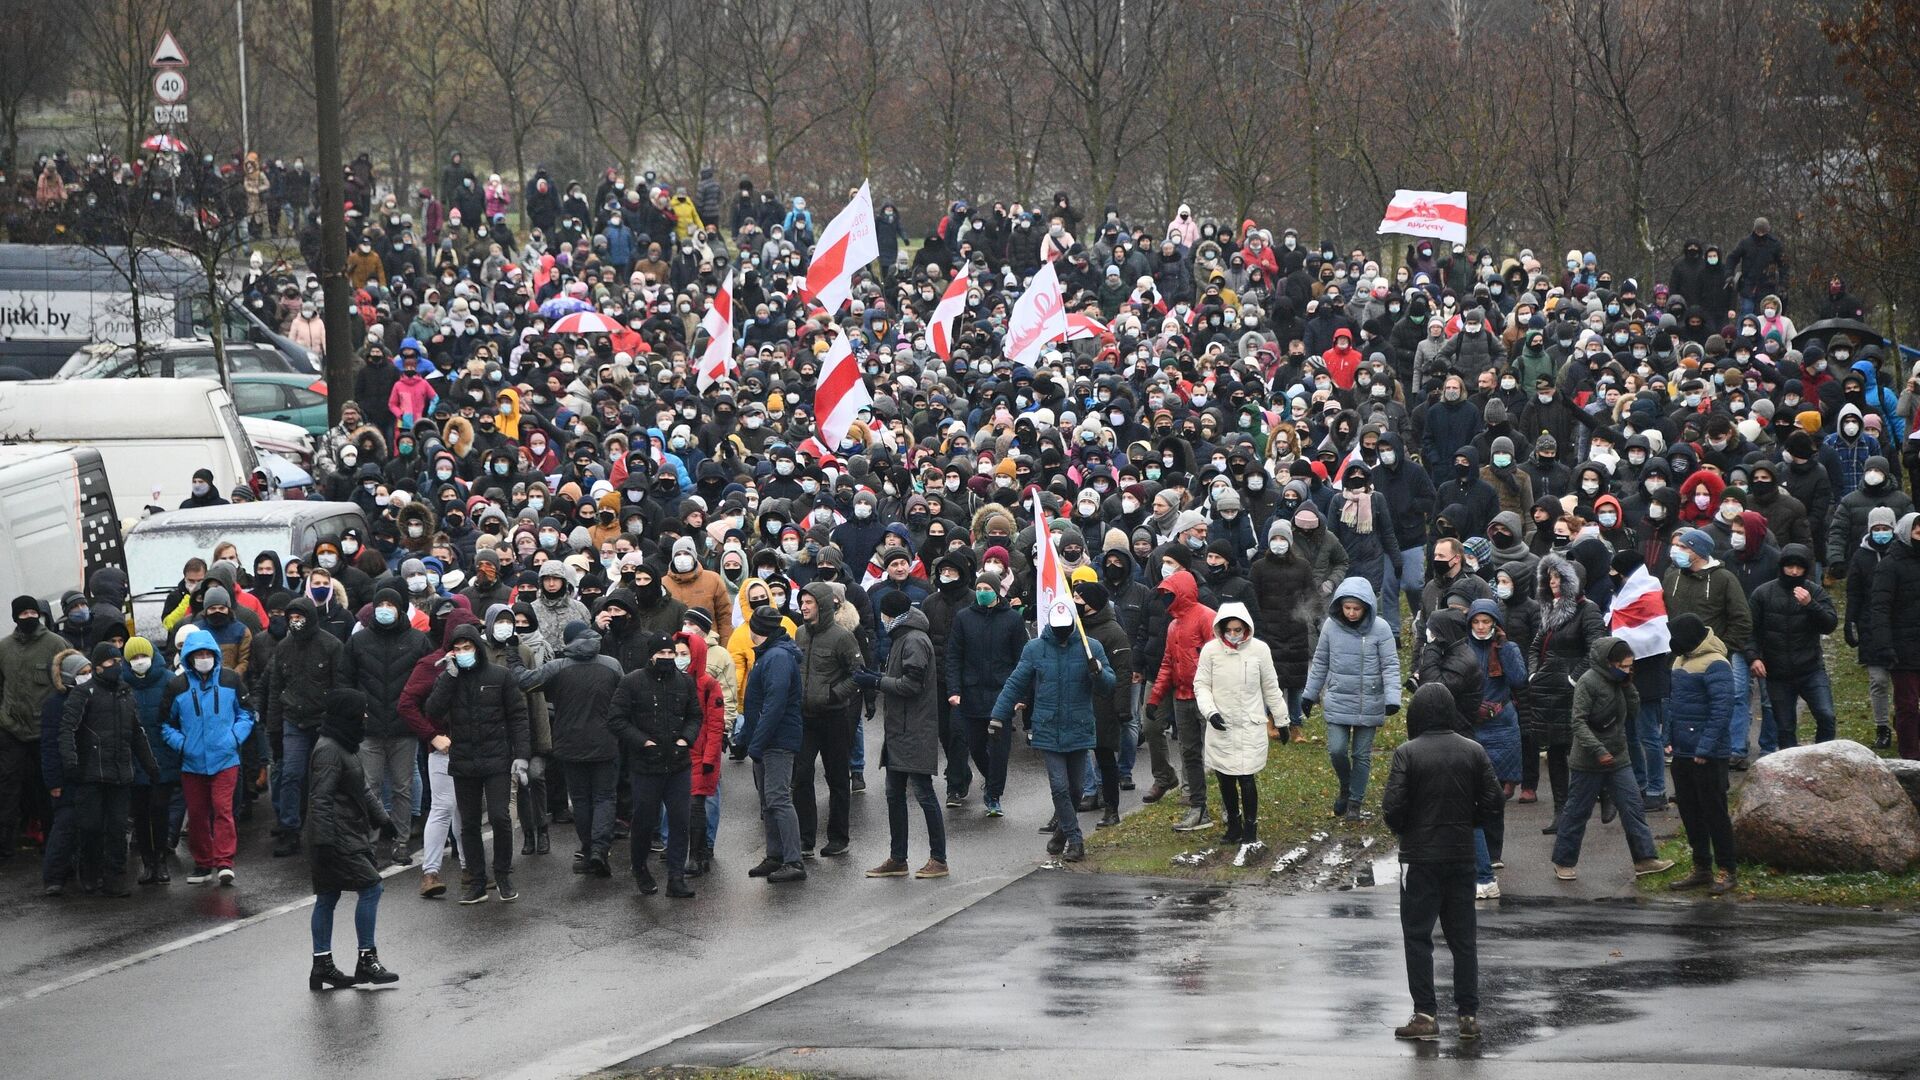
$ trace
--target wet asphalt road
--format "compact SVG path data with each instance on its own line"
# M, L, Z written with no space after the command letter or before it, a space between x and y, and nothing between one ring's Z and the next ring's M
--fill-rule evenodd
M188 886L179 870L171 887L137 888L134 900L40 897L37 865L24 852L0 873L0 1074L21 1077L455 1077L580 1075L773 998L885 949L1027 873L1046 859L1037 825L1051 813L1039 756L1018 748L1010 773L1006 819L984 819L976 790L967 810L948 813L951 879L867 881L862 872L887 856L883 773L869 766L869 791L853 796L851 855L811 861L807 882L773 887L745 875L764 850L750 773L728 762L715 873L695 882L696 900L638 896L627 875L624 844L616 845L615 878L605 881L571 874L572 826L555 827L553 855L515 857L519 902L463 906L417 898L418 865L389 879L378 928L382 959L403 977L396 989L315 994L306 990L310 906L304 859L270 859L263 816L244 829L236 889ZM335 956L348 968L354 947L349 895L335 918ZM926 858L925 836L915 807L911 854L915 866ZM870 763L879 760L878 724L868 724ZM172 947L168 952L99 974L145 951Z
M1481 906L1482 1042L1454 1040L1445 946L1437 961L1445 1037L1434 1045L1397 1043L1390 1031L1409 1014L1393 881L1369 890L1287 896L1264 890L1040 872L896 948L803 991L632 1061L625 1066L750 1064L846 1077L1032 1075L1053 1077L1198 1076L1240 1066L1312 1076L1630 1077L1911 1076L1920 1063L1913 1005L1920 968L1920 918L1765 907L1531 900Z

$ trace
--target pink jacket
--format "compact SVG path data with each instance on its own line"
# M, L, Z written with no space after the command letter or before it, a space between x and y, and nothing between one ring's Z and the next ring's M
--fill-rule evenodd
M429 381L416 373L407 373L397 382L389 395L388 410L397 420L404 416L410 416L416 421L428 415L428 406L435 396Z

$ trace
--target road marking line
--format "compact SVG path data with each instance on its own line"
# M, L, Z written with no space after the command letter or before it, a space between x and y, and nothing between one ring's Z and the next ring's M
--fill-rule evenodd
M284 903L236 921L207 929L76 973L9 997L0 997L0 1010L28 1002L159 957L313 905L317 898L310 895L301 899ZM417 861L407 866L389 866L379 874L383 880L403 872L418 869ZM221 888L216 884L208 882L212 888Z

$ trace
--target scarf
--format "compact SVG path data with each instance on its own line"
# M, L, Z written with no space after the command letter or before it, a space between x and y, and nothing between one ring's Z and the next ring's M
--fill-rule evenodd
M1364 535L1373 533L1373 518L1371 502L1372 493L1364 491L1342 491L1344 502L1338 517L1342 524L1350 528L1356 533Z

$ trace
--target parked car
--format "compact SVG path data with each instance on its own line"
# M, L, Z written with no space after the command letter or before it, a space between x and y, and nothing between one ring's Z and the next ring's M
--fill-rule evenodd
M218 370L213 345L205 341L177 340L148 346L144 359L137 357L132 347L109 344L95 344L78 349L54 376L63 379L83 379L160 377L218 379ZM288 374L295 370L278 351L264 346L230 345L226 348L228 369L231 376L246 374Z
M323 436L329 428L326 381L304 373L264 373L232 374L231 389L236 408L243 417L269 419L298 425L311 435Z

